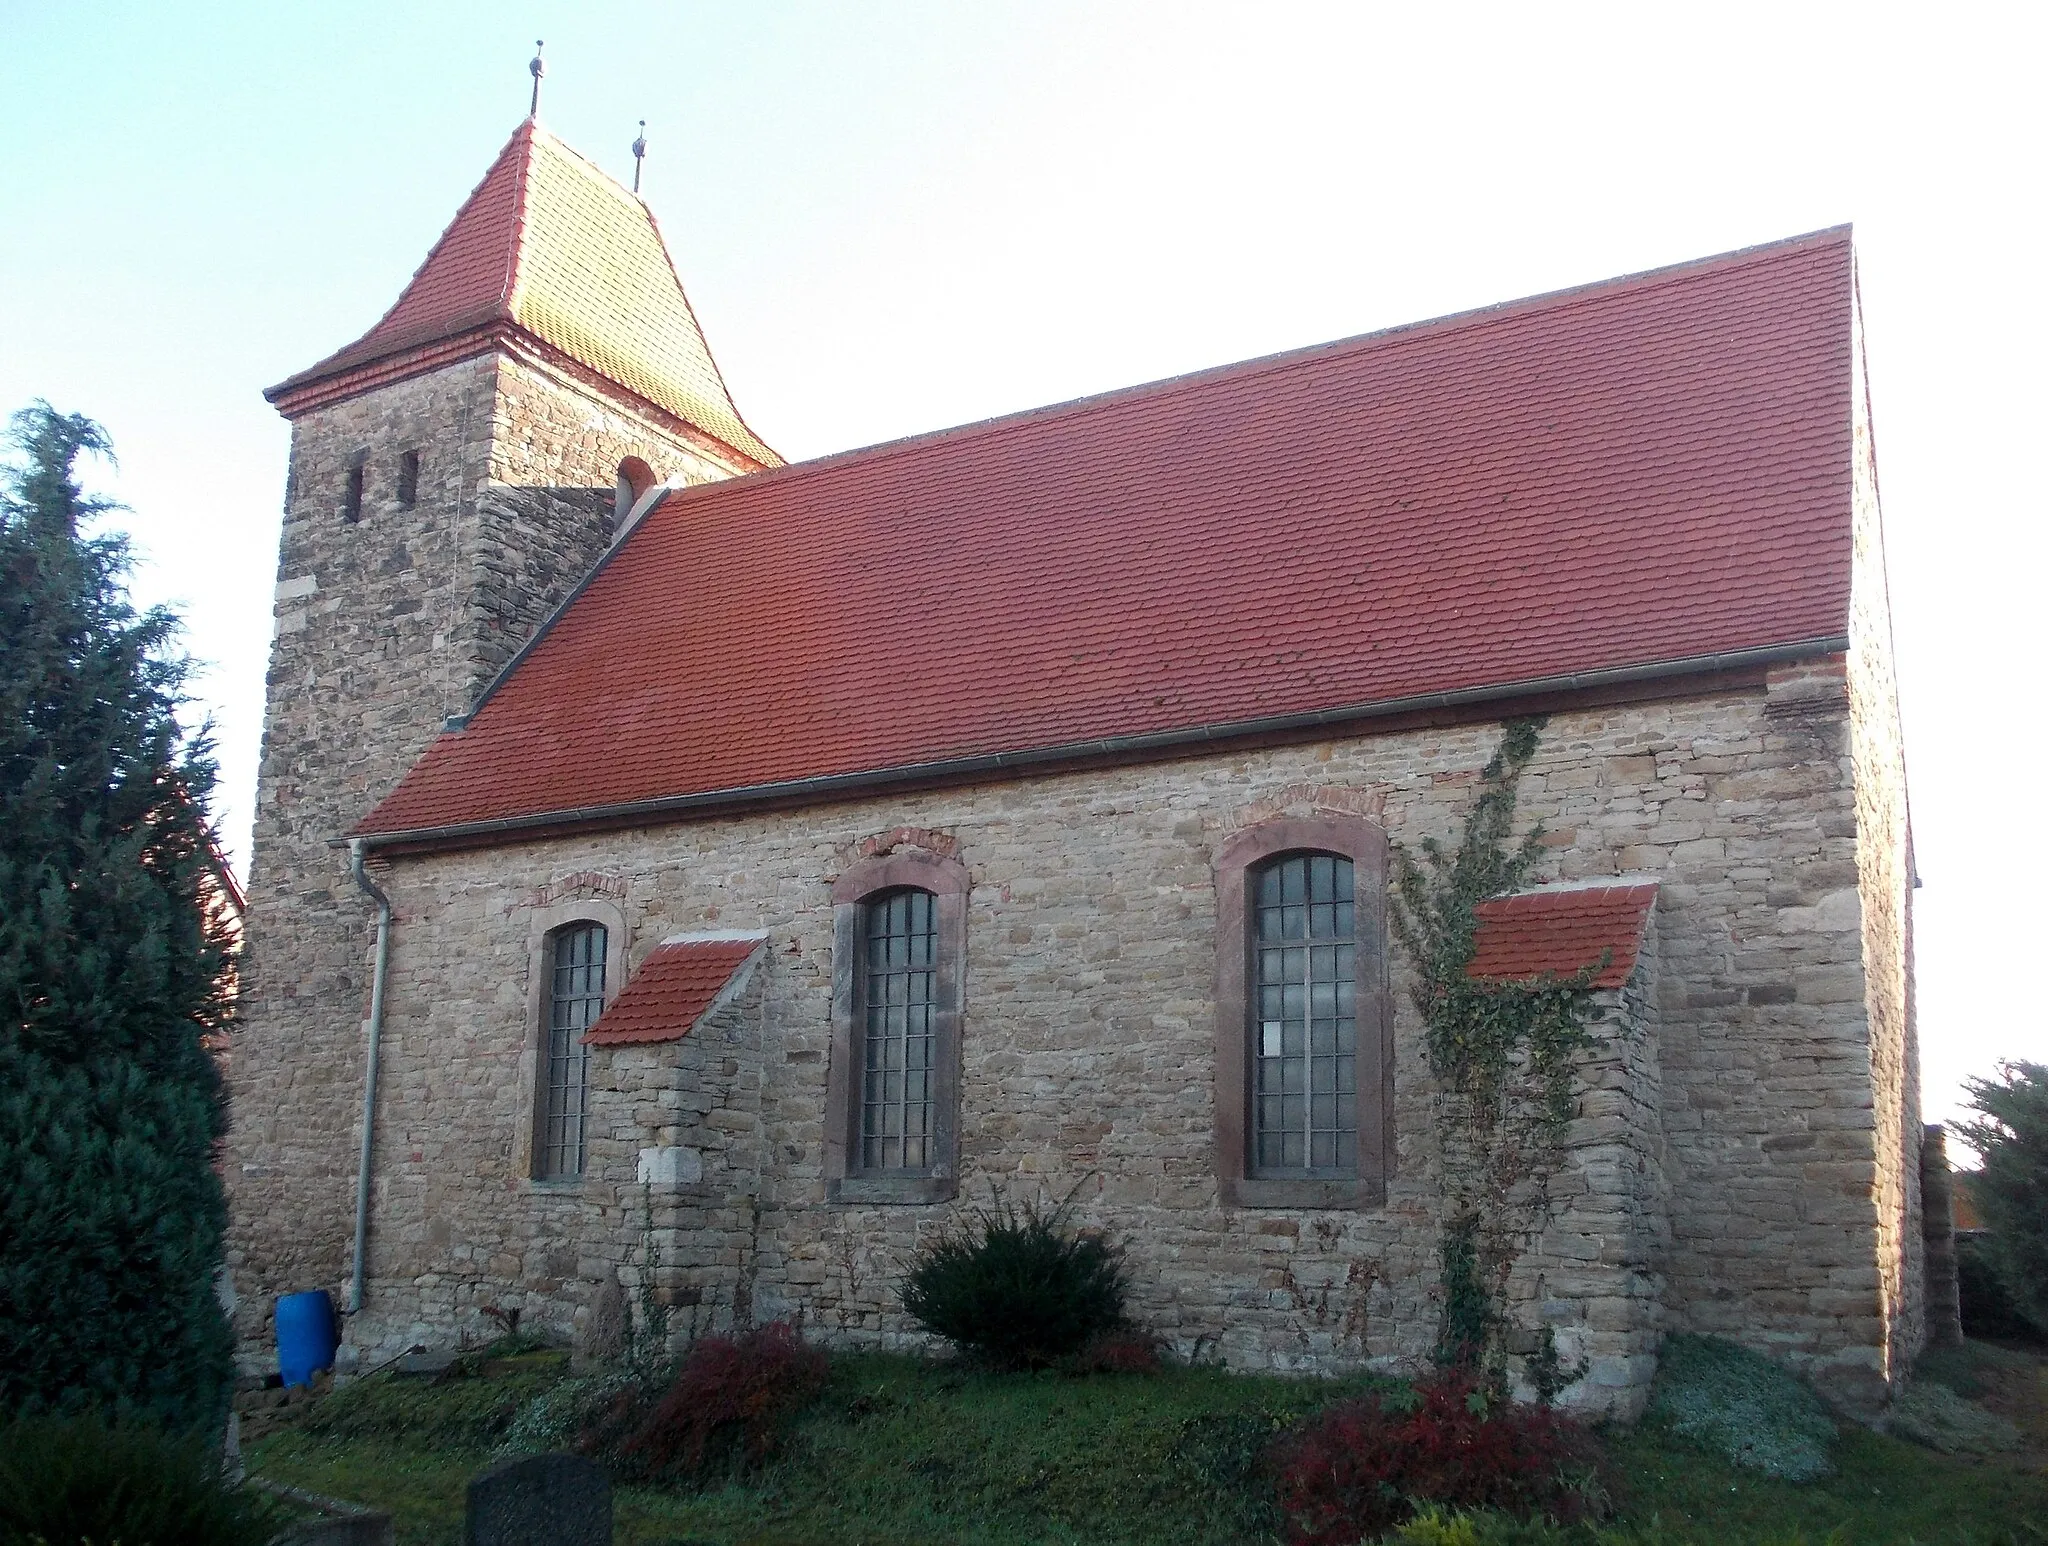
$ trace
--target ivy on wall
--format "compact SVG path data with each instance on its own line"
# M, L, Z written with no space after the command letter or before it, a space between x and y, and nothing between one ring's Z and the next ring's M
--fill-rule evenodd
M1418 973L1411 995L1425 1025L1425 1059L1434 1084L1432 1133L1446 1203L1439 1263L1444 1298L1437 1350L1438 1361L1504 1378L1512 1327L1505 1291L1515 1263L1550 1214L1549 1181L1560 1165L1575 1100L1574 1058L1599 1044L1588 1028L1593 1014L1592 985L1606 959L1572 974L1501 983L1467 975L1476 952L1479 904L1523 888L1541 856L1542 825L1513 841L1519 779L1536 753L1544 720L1509 720L1501 744L1481 773L1480 790L1454 852L1432 838L1422 840L1419 860L1398 844L1393 849L1393 931ZM1562 1368L1547 1331L1534 1340L1525 1371L1545 1402L1580 1372Z

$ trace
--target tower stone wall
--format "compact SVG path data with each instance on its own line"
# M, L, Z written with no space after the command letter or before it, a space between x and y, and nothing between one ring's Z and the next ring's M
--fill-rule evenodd
M375 908L353 882L343 838L418 757L448 715L461 713L602 555L612 534L617 469L629 455L677 482L701 483L739 471L683 423L585 371L497 350L295 413L281 545L249 891L249 918L226 1174L234 1206L230 1254L244 1342L264 1339L273 1295L338 1284L348 1273ZM400 477L408 452L418 458L410 503ZM360 509L350 512L351 468L361 468Z

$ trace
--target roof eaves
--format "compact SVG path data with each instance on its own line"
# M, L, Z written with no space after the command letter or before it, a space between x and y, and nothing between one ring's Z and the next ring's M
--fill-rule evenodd
M419 828L381 831L361 826L350 835L371 847L436 846L596 822L680 819L758 805L839 798L895 786L1044 770L1058 765L1147 757L1270 735L1293 734L1409 714L1461 708L1687 676L1704 676L1844 653L1851 643L1845 633L1779 644L1368 702L1280 715L817 776L786 781ZM519 661L517 655L500 674L501 681Z

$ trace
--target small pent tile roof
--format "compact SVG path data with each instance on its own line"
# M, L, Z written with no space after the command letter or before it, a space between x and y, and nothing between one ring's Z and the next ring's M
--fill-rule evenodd
M1518 981L1550 975L1567 976L1587 967L1600 967L1592 985L1605 989L1621 987L1634 969L1658 888L1654 882L1562 888L1521 893L1484 902L1474 910L1479 923L1475 957L1466 972L1475 979Z
M459 340L480 344L506 328L531 338L692 425L760 467L782 463L741 419L706 344L654 217L643 201L530 119L520 125L388 313L361 339L268 392L282 407L322 385L406 355L445 362L432 348Z
M1846 646L1851 550L1851 247L1838 231L669 494L621 541L458 730L442 735L359 830L365 835L520 830L595 815L648 815L896 778L985 774L1164 745L1189 747L1283 723L1311 730L1380 713L1614 673L1656 674L1766 651L1819 654Z
M763 947L765 935L677 936L657 945L582 1040L598 1046L656 1043L677 1040L689 1034L719 1001L742 970Z

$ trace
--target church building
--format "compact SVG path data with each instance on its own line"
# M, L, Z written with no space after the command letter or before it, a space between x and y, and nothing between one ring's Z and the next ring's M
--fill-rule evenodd
M733 405L647 204L530 119L518 128L390 311L358 340L267 394L292 427L226 1161L244 1355L264 1358L273 1295L332 1288L355 1366L490 1335L489 1309L585 1344L647 1285L679 1333L790 1316L828 1344L916 1345L896 1292L916 1249L991 1197L1058 1200L1126 1248L1135 1320L1185 1356L1274 1371L1413 1367L1437 1337L1442 1202L1412 965L1389 935L1390 853L1456 837L1508 719L1546 715L1517 819L1545 828L1537 880L1484 907L1475 972L1503 981L1596 967L1599 1047L1585 1054L1553 1214L1515 1269L1515 1315L1586 1370L1565 1400L1593 1412L1639 1411L1666 1332L1724 1334L1796 1365L1851 1409L1879 1408L1923 1341L1910 835L1852 241L1845 228L790 465Z

